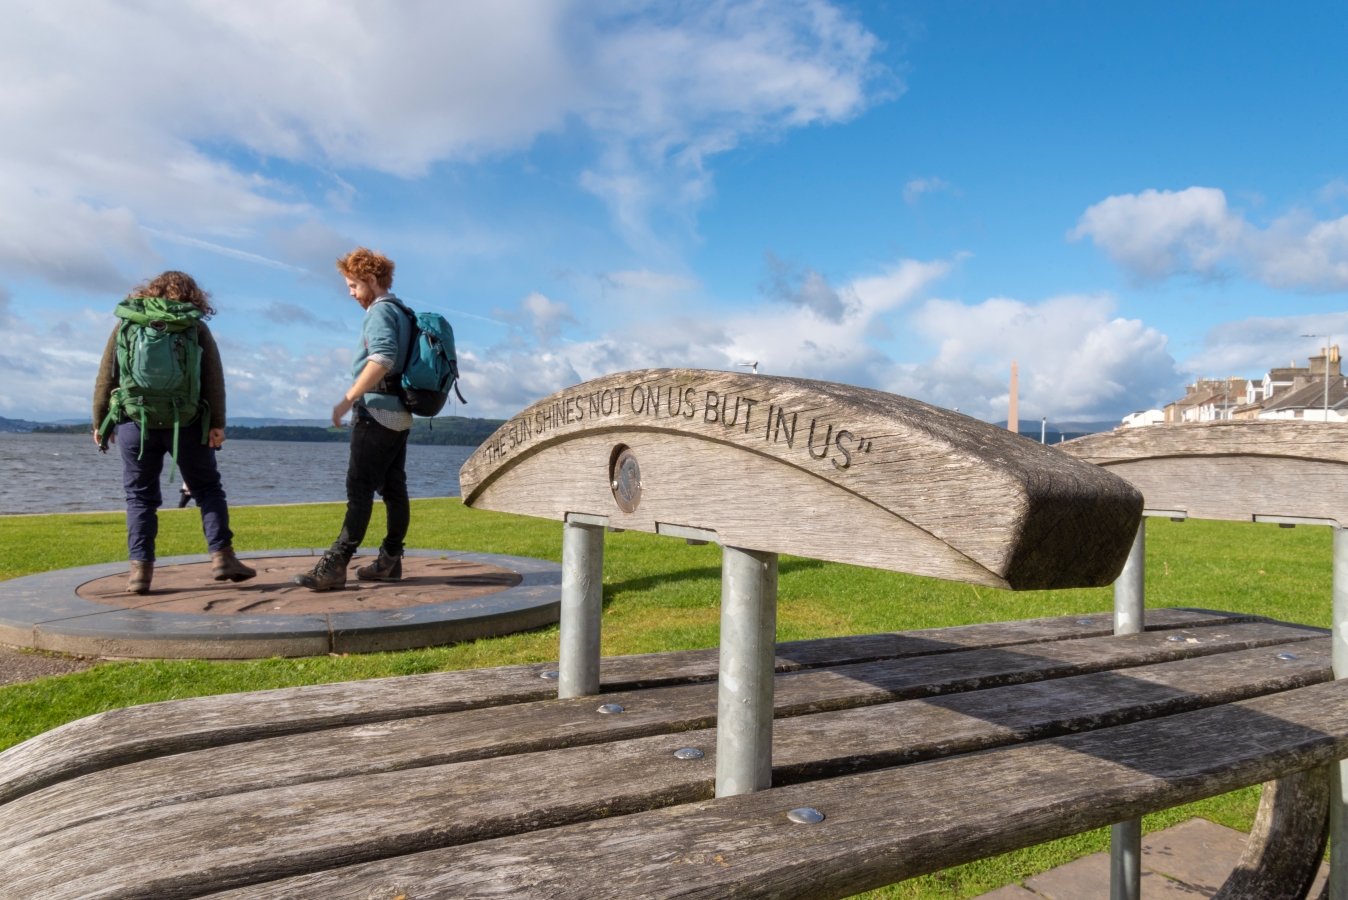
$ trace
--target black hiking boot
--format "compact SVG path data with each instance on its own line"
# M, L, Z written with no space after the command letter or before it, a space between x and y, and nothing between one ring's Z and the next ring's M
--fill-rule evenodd
M357 575L360 580L367 581L396 582L400 581L402 576L401 569L402 556L389 556L381 547L377 560L369 565L358 568Z
M344 587L346 583L346 570L349 560L336 551L328 550L310 572L294 576L290 579L294 583L314 591L324 591Z

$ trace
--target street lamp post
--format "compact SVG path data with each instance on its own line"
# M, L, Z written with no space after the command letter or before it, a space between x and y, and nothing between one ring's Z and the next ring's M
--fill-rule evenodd
M1329 372L1330 350L1332 343L1332 335L1303 334L1302 337L1312 337L1316 338L1321 337L1325 337L1324 360L1324 379L1323 420L1327 425L1328 421Z

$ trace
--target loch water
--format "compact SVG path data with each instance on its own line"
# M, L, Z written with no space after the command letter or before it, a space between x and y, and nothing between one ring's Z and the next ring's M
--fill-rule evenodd
M122 462L116 447L101 455L88 435L0 434L0 515L125 510L125 497L122 486ZM228 440L216 456L230 506L344 501L349 445L341 442L324 443ZM471 447L408 445L407 466L409 494L415 498L459 496L458 470L475 449ZM163 474L164 507L176 507L181 476L172 484L167 483L170 461L165 455Z

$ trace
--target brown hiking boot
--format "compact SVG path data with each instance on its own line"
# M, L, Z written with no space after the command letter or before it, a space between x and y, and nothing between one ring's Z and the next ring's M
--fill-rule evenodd
M311 572L294 576L291 582L314 591L322 591L345 587L346 582L346 569L349 561L340 553L330 550L325 552Z
M212 577L217 581L227 581L240 582L253 578L257 574L255 570L243 564L237 557L231 546L211 553L212 571Z
M360 580L365 581L396 582L401 580L401 566L402 556L389 556L381 547L377 560L369 565L358 568L357 575Z
M150 590L154 566L153 561L142 561L132 560L130 564L130 578L125 592L141 595L148 594Z

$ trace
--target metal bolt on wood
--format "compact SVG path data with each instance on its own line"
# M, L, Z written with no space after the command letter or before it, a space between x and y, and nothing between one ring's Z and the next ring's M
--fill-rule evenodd
M777 554L727 547L723 548L722 599L718 694L716 797L756 792L771 787L773 703L778 561Z
M564 522L563 527L562 592L561 597L558 697L569 698L597 695L600 689L600 642L602 622L602 581L604 530L602 526Z
M791 822L799 824L816 824L825 820L825 815L816 809L806 807L802 807L791 810L787 816Z
M677 759L684 760L694 760L703 758L705 754L701 750L694 748L682 748L675 751L674 755Z
M1145 608L1145 542L1146 518L1142 517L1124 568L1114 585L1114 631L1115 635L1140 633L1144 630ZM1111 828L1110 900L1140 900L1141 818L1115 824ZM1181 635L1170 635L1167 640L1176 642L1185 640Z
M624 712L624 707L617 704L604 704L597 708L597 713L604 714L616 714Z

